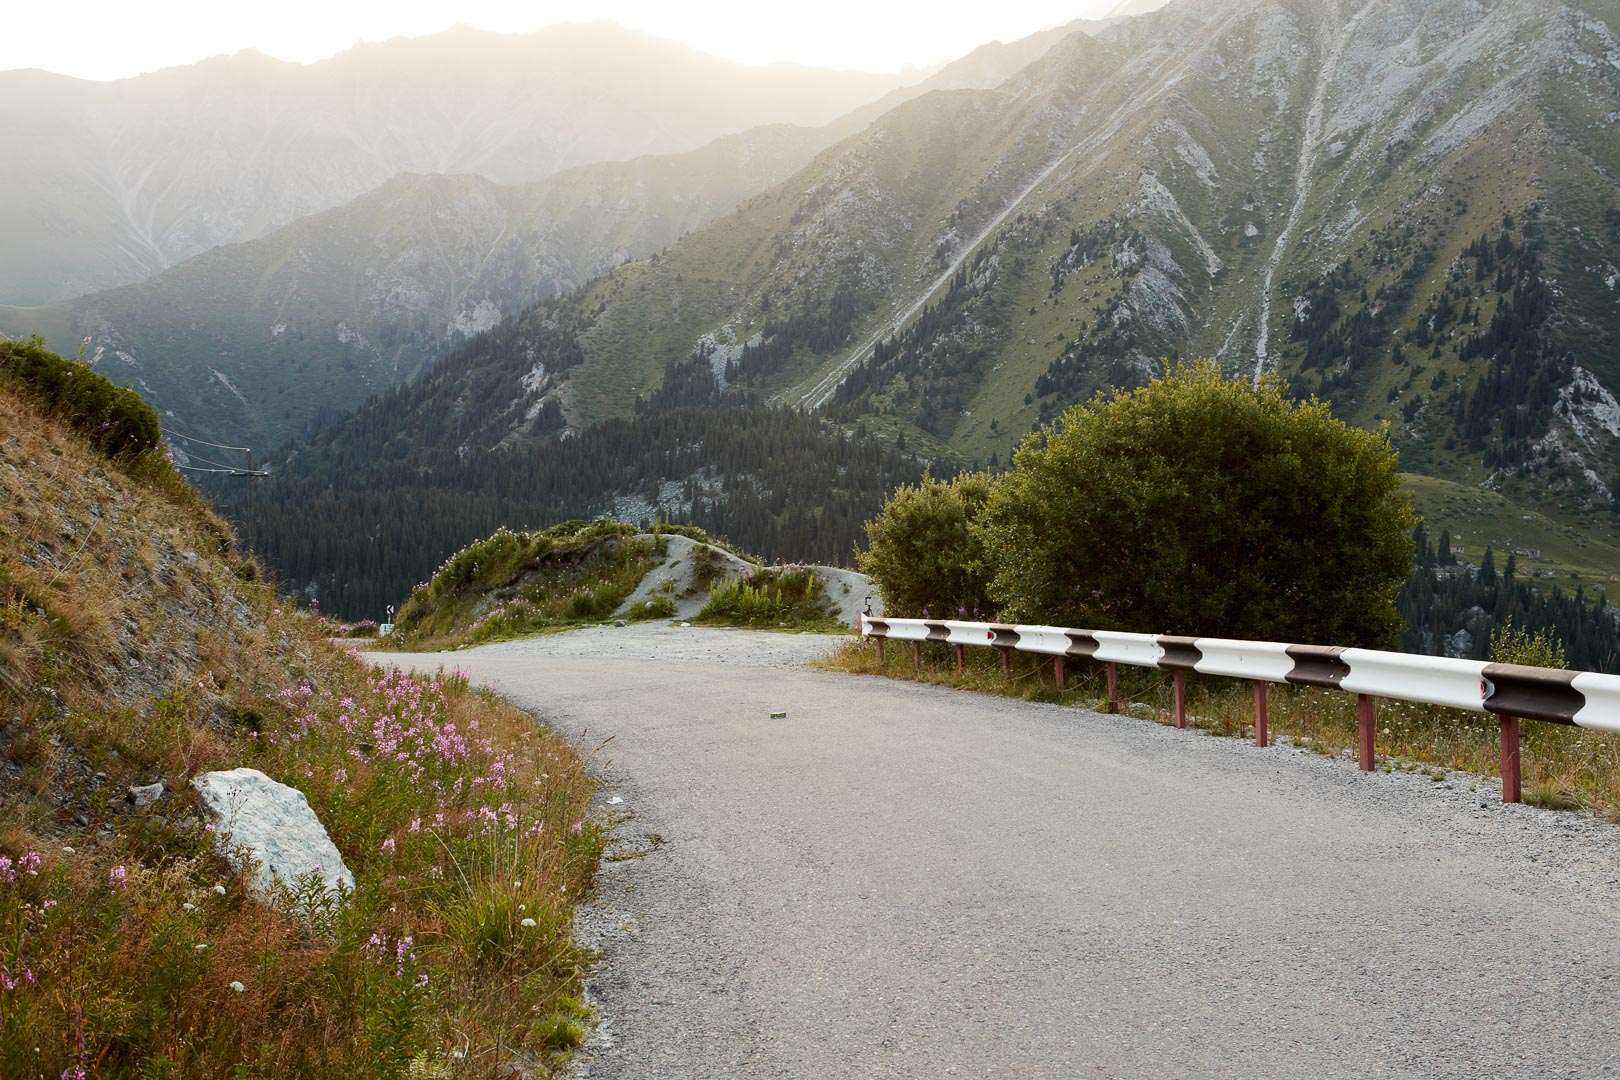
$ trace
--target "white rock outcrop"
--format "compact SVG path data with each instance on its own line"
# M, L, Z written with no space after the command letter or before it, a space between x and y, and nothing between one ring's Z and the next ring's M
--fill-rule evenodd
M244 855L253 862L248 889L261 898L273 895L276 880L291 886L303 875L317 872L329 889L354 888L354 878L302 792L274 780L259 770L245 768L201 774L192 780L214 829L216 845L234 859Z

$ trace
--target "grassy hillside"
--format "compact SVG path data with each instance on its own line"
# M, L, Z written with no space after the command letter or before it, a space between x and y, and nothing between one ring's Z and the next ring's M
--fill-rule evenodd
M1568 592L1583 584L1589 595L1615 589L1614 578L1620 574L1620 532L1612 520L1599 520L1573 526L1526 506L1515 503L1499 493L1408 473L1403 479L1403 488L1413 494L1415 505L1432 539L1437 540L1443 531L1448 531L1459 560L1478 566L1489 546L1499 569L1515 551L1537 551L1535 555L1516 556L1519 577L1540 579L1545 588L1557 583Z
M590 890L601 839L588 818L591 784L569 743L449 674L426 679L373 670L328 643L328 623L278 602L229 532L156 452L109 459L69 425L73 417L0 370L0 958L0 1075L257 1075L480 1076L515 1068L546 1076L581 1039L589 1016L579 983L588 958L569 938L573 904ZM303 791L354 875L356 890L341 899L306 881L272 902L250 895L203 820L190 780L205 771L249 765ZM159 785L156 802L140 810L125 796L132 785Z

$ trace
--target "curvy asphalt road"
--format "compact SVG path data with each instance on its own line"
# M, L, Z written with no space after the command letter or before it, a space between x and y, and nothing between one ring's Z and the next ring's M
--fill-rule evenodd
M590 748L614 737L596 758L605 811L625 814L620 844L651 855L603 864L597 900L581 915L581 931L604 955L592 987L604 1019L585 1071L593 1078L716 1077L1620 1077L1620 829L1572 815L1502 805L1492 787L1355 771L1353 763L1173 730L1147 721L803 668L802 659L828 647L813 637L629 626L434 656L377 656L377 660L430 668L455 663Z

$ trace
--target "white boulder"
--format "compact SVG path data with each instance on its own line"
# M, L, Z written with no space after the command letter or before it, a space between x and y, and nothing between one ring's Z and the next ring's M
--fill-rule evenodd
M249 890L263 899L273 895L275 881L291 886L302 876L317 873L329 889L354 888L354 878L302 792L276 781L254 768L203 773L192 780L214 829L216 846L233 858L245 857L253 861Z

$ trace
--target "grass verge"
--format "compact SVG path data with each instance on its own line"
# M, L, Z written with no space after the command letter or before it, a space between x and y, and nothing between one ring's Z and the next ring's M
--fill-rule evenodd
M909 642L888 642L881 662L871 643L851 640L817 665L827 670L916 681L984 693L1107 711L1105 671L1100 663L1069 661L1065 691L1057 691L1051 659L1014 651L1010 657L1010 672L1003 672L997 651L968 648L966 671L957 672L953 646L924 642L922 670L915 671ZM1520 725L1524 802L1552 809L1586 809L1620 822L1620 735L1528 721ZM1499 731L1496 717L1440 707L1381 699L1378 703L1378 767L1423 772L1438 780L1456 772L1500 780ZM1268 694L1268 728L1273 737L1287 737L1327 757L1355 751L1359 731L1355 696L1344 692L1273 684ZM1212 735L1253 738L1253 692L1248 682L1189 673L1187 680L1189 724ZM1170 672L1119 667L1120 710L1160 723L1173 723L1174 698Z
M207 722L207 680L176 688L149 713L88 711L63 714L29 735L42 767L68 755L85 765L66 781L110 827L65 832L42 804L17 807L0 845L0 1075L283 1075L482 1076L553 1067L582 1039L587 1019L581 981L589 958L569 936L573 907L591 888L603 838L587 816L592 781L569 744L452 672L427 678L373 670L325 645L323 623L302 614L280 613L269 621L267 633L304 650L309 660L301 678L234 709L235 725L222 731ZM309 887L291 889L278 906L248 897L198 821L187 777L209 768L253 766L304 791L357 879L344 903ZM162 777L169 791L147 815L120 809L124 780Z

